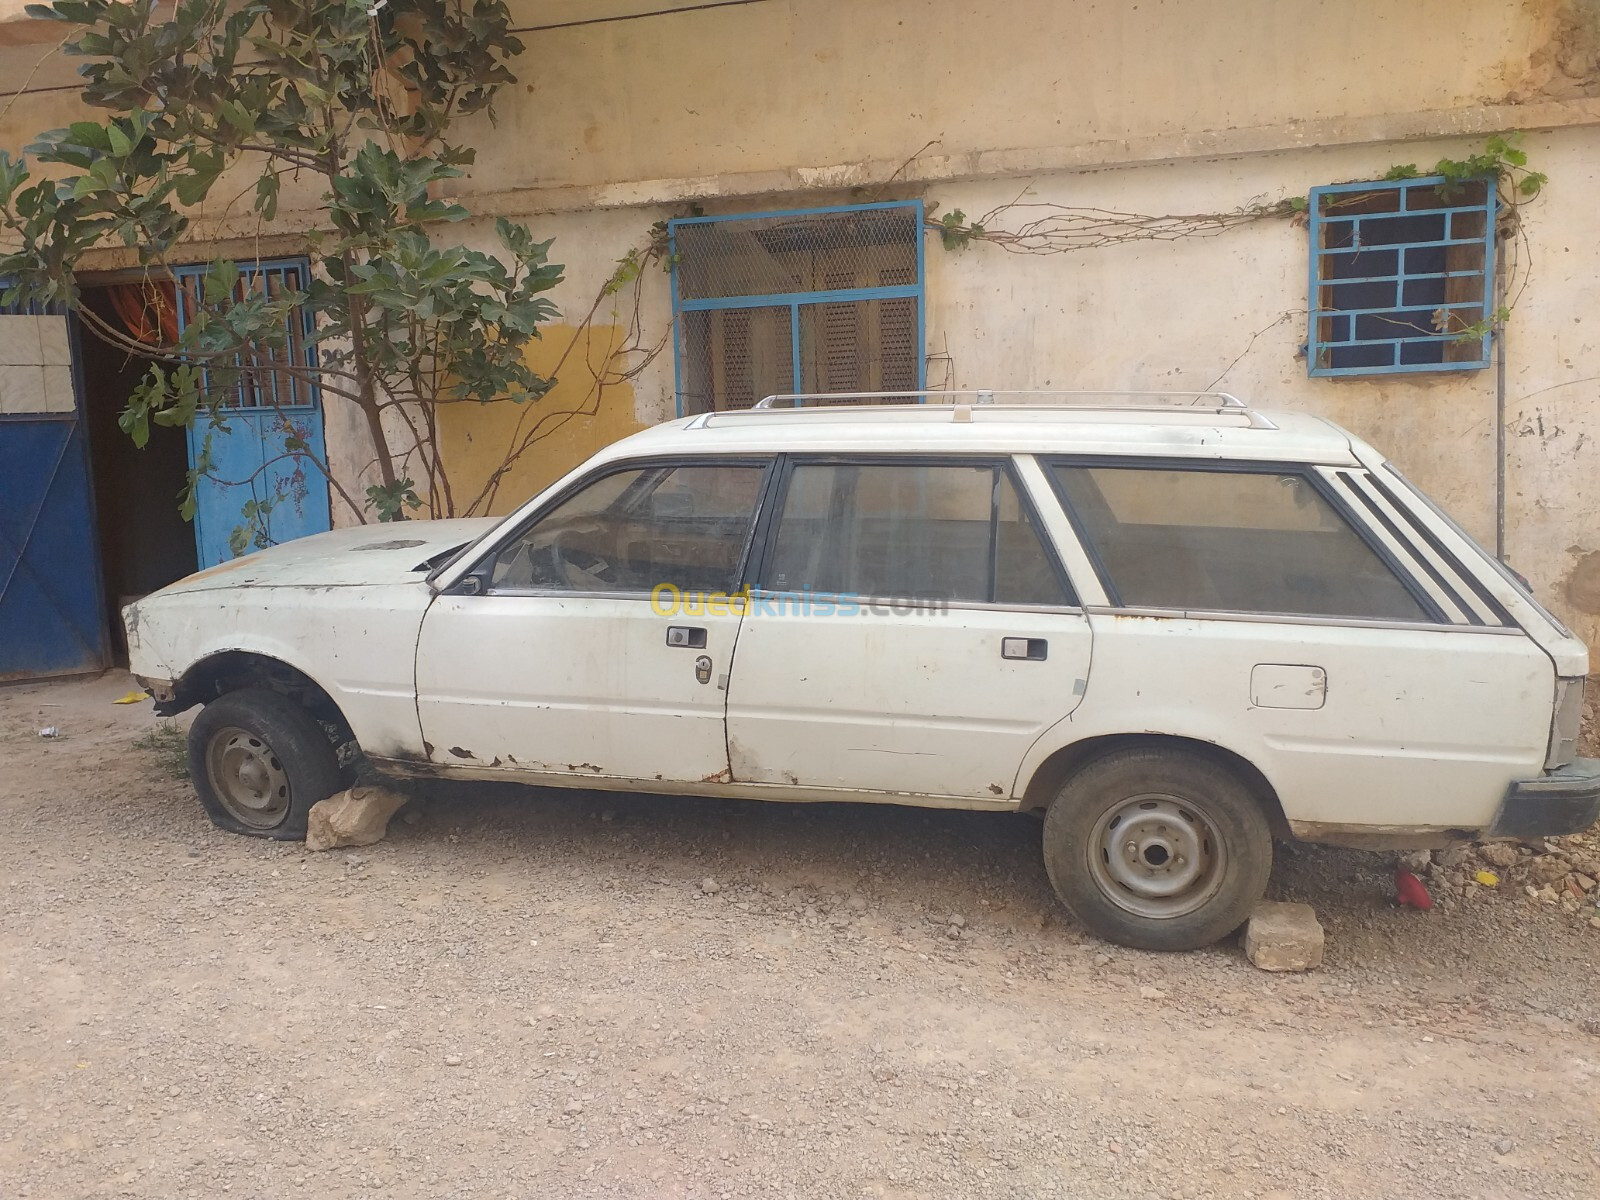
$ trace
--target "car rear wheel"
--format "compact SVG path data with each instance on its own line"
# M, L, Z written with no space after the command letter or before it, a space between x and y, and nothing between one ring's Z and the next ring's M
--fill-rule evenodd
M205 706L192 723L188 738L190 773L201 804L213 823L232 832L278 840L302 840L305 835L310 807L340 789L341 776L337 753L324 728L308 710L289 698L270 690L252 688L229 692Z
M1207 946L1242 925L1265 890L1272 864L1271 830L1266 815L1249 787L1230 771L1206 757L1186 751L1141 747L1114 752L1091 761L1067 780L1046 813L1043 834L1045 868L1058 897L1091 932L1107 940L1141 949L1178 951Z

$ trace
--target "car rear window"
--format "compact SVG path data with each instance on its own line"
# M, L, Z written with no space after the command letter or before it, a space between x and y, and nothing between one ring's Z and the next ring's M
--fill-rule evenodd
M1406 583L1303 473L1056 464L1052 471L1116 603L1131 607L1411 621L1434 619Z

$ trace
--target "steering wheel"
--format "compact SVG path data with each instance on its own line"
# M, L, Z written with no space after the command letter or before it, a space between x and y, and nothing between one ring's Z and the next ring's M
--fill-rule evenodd
M570 531L563 531L555 535L545 549L543 569L535 572L550 577L550 582L577 590L602 591L615 588L617 583L614 564L598 555L582 547L565 544Z

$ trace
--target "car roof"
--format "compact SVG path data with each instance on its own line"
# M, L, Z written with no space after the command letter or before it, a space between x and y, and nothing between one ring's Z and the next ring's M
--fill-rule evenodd
M614 443L603 456L607 459L694 454L848 453L1041 454L1156 456L1298 462L1345 466L1360 465L1352 437L1333 423L1307 414L1251 410L1098 408L1059 406L929 404L865 407L770 408L701 414L654 426Z

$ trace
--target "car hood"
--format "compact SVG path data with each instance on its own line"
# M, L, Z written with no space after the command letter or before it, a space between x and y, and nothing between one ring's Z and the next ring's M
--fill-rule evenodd
M359 526L306 537L222 563L172 584L157 595L232 588L356 586L423 581L429 572L426 560L468 544L499 524L500 517L420 520Z

